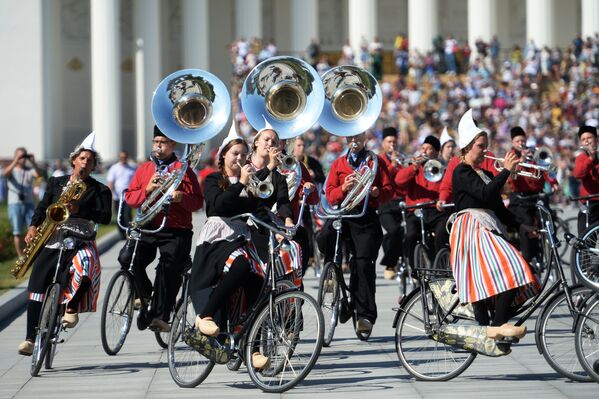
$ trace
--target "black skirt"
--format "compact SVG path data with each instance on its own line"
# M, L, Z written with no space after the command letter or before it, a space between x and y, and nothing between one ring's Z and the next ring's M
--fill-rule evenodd
M196 247L193 262L191 274L190 288L191 292L206 288L213 286L217 283L219 277L222 273L226 262L230 254L238 248L244 245L246 241L244 237L240 237L233 241L224 240L213 243L204 243Z

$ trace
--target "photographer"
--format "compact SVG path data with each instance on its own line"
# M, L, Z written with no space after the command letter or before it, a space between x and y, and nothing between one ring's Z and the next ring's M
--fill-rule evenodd
M24 147L20 147L15 150L15 155L13 161L4 169L3 174L7 179L8 189L8 214L11 225L15 248L18 256L23 255L24 242L22 236L23 229L29 226L34 212L33 194L32 185L33 179L41 176L41 172L35 160L33 154L28 154Z

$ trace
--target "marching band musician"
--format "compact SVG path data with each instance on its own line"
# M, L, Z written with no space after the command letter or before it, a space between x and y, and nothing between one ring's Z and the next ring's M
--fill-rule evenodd
M524 258L506 239L504 224L510 226L518 226L516 218L505 208L501 196L501 189L518 165L519 160L514 152L510 152L506 155L502 170L496 177L481 168L488 144L488 134L476 126L469 110L461 119L459 125L459 142L462 162L455 168L453 176L453 188L456 214L452 226L450 240L451 253L450 262L461 303L472 303L476 319L480 325L487 325L487 337L497 339L504 337L524 337L527 327L507 324L512 315L512 307L515 300L520 300L533 290L524 290L536 284L536 280ZM488 299L494 300L494 314L491 321L489 314ZM533 232L535 228L523 224L520 229L526 232Z
M408 206L424 202L433 201L437 201L439 197L439 189L441 182L432 182L426 179L424 175L423 161L427 159L437 159L440 148L440 142L435 136L429 135L425 139L421 147L420 154L412 164L400 170L395 177L395 184L406 191L406 203ZM433 208L427 208L423 210L425 228L434 232L435 236L434 249L436 254L448 242L448 236L445 225L446 215ZM410 260L410 264L414 265L413 255L420 232L420 221L411 211L406 218L407 232L405 240Z
M95 223L109 224L111 219L111 194L110 189L90 176L97 165L100 158L95 148L95 135L93 131L69 156L74 174L49 178L45 195L36 208L29 228L24 240L28 245L35 236L37 229L44 222L47 208L58 201L67 185L79 179L87 186L79 200L73 200L65 204L70 213L70 217L62 226L72 227L90 237L94 235ZM69 329L78 323L78 313L87 312L95 312L99 293L101 267L99 254L93 239L87 241L78 239L79 243L73 250L66 249L62 256L64 263L57 279L67 285L61 303L66 303L66 309L62 324ZM56 231L50 238L34 262L28 288L29 294L26 340L19 345L18 352L29 357L33 351L35 331L40 315L46 289L53 281L56 263L60 253L60 237Z
M586 196L594 194L599 194L599 163L597 159L597 148L598 144L597 131L596 127L592 126L581 126L578 132L578 136L581 146L585 149L576 157L574 167L573 176L581 182L580 196ZM590 200L588 212L589 222L589 226L599 221L599 197ZM584 232L586 225L585 216L583 212L579 212L578 219L578 231L579 237Z
M188 167L179 186L172 194L172 199L166 219L165 227L157 233L141 235L133 265L133 273L139 294L145 299L152 299L151 310L143 309L138 316L138 327L141 331L149 326L153 331L169 332L168 321L182 281L182 273L185 267L191 263L190 255L192 235L192 213L202 207L203 199L198 180L194 172ZM164 175L183 166L174 152L177 143L167 137L158 127L154 125L153 142L151 160L144 163L137 169L125 194L125 200L130 207L139 208L154 190L160 189ZM155 259L157 250L161 253L153 286L146 273L147 266ZM161 223L164 213L160 212L148 225L156 229Z
M550 185L553 192L559 189L558 183L556 179L549 176L547 172L541 173L539 179L516 174L512 174L509 180L512 184L513 190L510 196L510 200L508 209L520 220L527 225L533 225L537 212L536 201L526 201L517 197L526 197L537 194L543 191L547 181ZM525 131L519 126L515 126L510 131L512 142L512 150L517 157L525 157L527 163L533 163L532 156L532 152L526 145L527 139ZM529 264L532 260L540 251L540 246L538 237L531 237L527 234L519 234L520 250L524 258Z
M377 309L375 300L376 278L375 263L382 240L382 232L376 212L379 205L389 201L392 197L394 189L384 164L379 162L373 184L370 188L369 200L365 215L359 218L343 219L343 233L348 235L353 245L355 260L350 270L350 288L355 305L357 316L356 333L368 335L377 319ZM347 139L350 149L345 157L339 158L332 163L327 182L326 191L326 199L332 205L341 204L344 199L354 186L357 178L355 172L365 166L368 153L364 145L365 141L365 132ZM328 220L323 227L318 238L318 245L325 258L325 262L333 261L336 235L332 220ZM363 205L359 204L352 210L357 213L362 209Z
M289 198L288 187L286 179L282 174L278 172L277 167L280 163L279 156L282 152L279 148L279 139L278 134L267 121L265 127L259 130L254 137L250 155L247 162L252 166L255 171L255 177L261 181L271 182L273 191L268 197L264 198L258 199L258 204L262 211L261 219L268 221L270 218L267 213L276 203L276 210L278 215L284 222L285 226L294 226L294 215L291 203ZM252 238L261 259L265 262L268 260L268 247L269 231L260 226L255 226L252 230Z
M457 146L455 141L452 136L450 136L446 127L445 126L440 137L440 143L441 147L439 160L440 159L446 166L454 156L454 153Z
M206 177L204 189L207 221L201 229L194 257L191 275L190 288L193 304L197 314L195 324L201 333L208 336L217 336L221 330L213 318L219 309L237 289L243 287L250 305L258 298L265 275L260 258L253 243L253 235L247 223L241 220L230 220L233 216L249 212L258 214L263 212L262 200L254 196L249 188L254 169L246 160L250 149L245 140L237 134L234 126L219 148L217 159L218 171ZM257 370L268 366L269 359L257 350L252 355L252 364ZM202 302L198 291L215 286L206 304Z
M385 127L382 132L382 137L381 154L379 154L379 163L385 164L391 181L394 187L394 192L391 201L380 205L378 210L380 223L386 232L383 237L382 245L384 254L381 265L385 267L384 274L385 279L394 280L397 274L396 266L401 255L401 246L397 244L403 241L402 216L398 204L405 196L405 191L394 184L394 180L397 173L402 167L399 161L397 130L395 127Z
M319 185L323 185L326 179L321 163L315 158L307 154L305 148L305 140L301 136L295 137L293 148L293 154L299 162L300 162L308 169L309 175L312 179L315 184Z

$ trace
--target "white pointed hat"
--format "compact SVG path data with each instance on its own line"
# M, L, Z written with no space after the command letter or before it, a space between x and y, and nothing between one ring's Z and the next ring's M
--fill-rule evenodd
M447 127L445 126L442 133L440 137L440 141L441 147L443 147L445 143L446 143L450 141L454 141L455 143L455 139L450 135L449 135Z
M472 117L472 109L469 109L462 117L459 122L458 127L458 136L459 134L458 143L459 147L462 149L468 146L469 143L480 133L485 131L477 127Z
M278 138L278 134L271 124L269 123L264 115L262 115L264 120L265 125L259 130L253 138L253 142L256 142L261 133L262 133L267 130L271 130L275 132L277 135L277 140Z
M216 159L218 160L223 149L232 141L238 139L242 140L243 142L246 146L249 152L249 146L243 137L239 135L236 129L235 122L234 120L230 128L229 132L226 138L225 138L220 146L216 155Z
M79 150L87 150L95 152L97 152L95 146L95 131L92 131L83 141L76 149Z

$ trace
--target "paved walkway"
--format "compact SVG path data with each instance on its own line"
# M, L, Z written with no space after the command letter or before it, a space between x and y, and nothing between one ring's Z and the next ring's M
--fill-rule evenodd
M480 355L463 375L447 383L416 382L400 366L394 347L392 323L398 292L396 283L381 279L383 270L379 270L377 297L380 317L368 342L359 342L351 329L351 323L339 326L331 347L323 349L316 366L301 385L279 396L299 398L430 398L512 398L533 397L546 399L557 398L598 398L599 385L592 383L574 383L562 378L550 368L536 348L531 334L515 347L511 355L503 358L485 358ZM86 398L212 398L257 397L263 393L254 387L243 366L238 372L231 372L224 366L217 366L203 384L193 389L178 388L171 379L166 361L166 352L159 348L152 333L132 328L124 347L117 356L109 357L103 351L100 340L100 313L82 315L79 325L66 335L66 343L59 346L53 370L42 370L39 378L30 378L30 358L19 356L16 352L17 344L23 339L25 328L25 314L20 315L0 332L0 398L29 398L44 399L69 397ZM120 243L102 255L104 289L117 267L116 257L120 248ZM310 269L306 281L307 291L315 296L317 282ZM533 321L528 321L528 327L533 329Z

